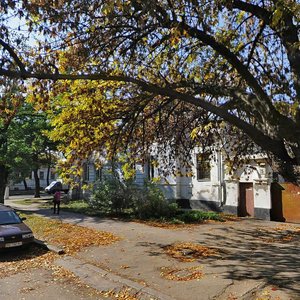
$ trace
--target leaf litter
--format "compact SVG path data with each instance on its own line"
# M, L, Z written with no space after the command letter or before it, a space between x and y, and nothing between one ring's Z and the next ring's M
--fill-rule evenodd
M167 267L163 267L159 270L161 270L160 275L164 278L169 280L178 281L182 281L199 280L203 277L203 273L201 269L201 266L193 266L195 267L183 268L179 268Z
M58 220L52 220L36 216L28 216L26 221L33 231L36 238L46 241L48 243L63 247L65 252L68 254L73 254L81 250L86 247L91 246L102 246L109 245L121 239L111 233L102 231L98 231L94 229L71 224L65 223Z
M72 255L84 248L91 245L104 246L120 240L120 238L110 233L96 230L75 225L67 224L57 220L52 220L32 215L26 214L27 219L26 222L32 229L36 238L46 241L48 243L64 247L65 253ZM76 281L77 285L81 284L79 279L73 273L68 271L61 267L55 265L53 261L59 257L59 255L53 252L47 250L36 244L32 244L28 248L22 249L15 249L1 253L0 262L0 278L2 278L30 270L39 268L51 270L55 281L62 277L66 280ZM29 292L29 290L25 290L22 292Z
M272 229L267 229L269 230L263 229L257 229L258 233L262 236L257 237L264 242L269 243L287 243L295 241L296 239L300 237L300 228L292 225L287 225L283 224L285 225L280 225ZM265 236L268 235L267 237Z
M185 262L192 262L198 259L220 256L221 252L217 249L210 248L208 247L193 243L184 243L180 242L182 243L175 243L168 246L164 247L165 252L170 256L178 260Z

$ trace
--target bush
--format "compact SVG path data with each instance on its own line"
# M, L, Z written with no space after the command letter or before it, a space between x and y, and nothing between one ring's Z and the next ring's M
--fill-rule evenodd
M165 198L164 194L156 185L149 183L142 187L136 185L129 181L122 182L116 177L112 177L96 184L93 192L89 200L90 206L96 210L105 213L112 213L119 214L130 211L134 216L142 219L161 218L169 218L175 216L178 208L176 203L169 203Z
M151 183L147 183L144 187L138 190L138 194L134 198L133 204L134 211L137 217L143 219L149 219L170 218L175 216L178 209L177 203L170 203L165 197L162 191L156 185Z
M206 220L224 221L218 213L198 211L194 210L188 211L178 211L178 206L176 203L167 201L161 189L156 185L152 183L148 183L141 187L136 185L129 181L122 181L117 177L112 177L96 184L93 192L89 200L89 205L96 211L111 214L113 213L118 215L126 213L129 213L135 217L142 219L158 219L168 221L179 224L188 223L200 223Z
M176 216L176 218L184 222L185 223L200 223L204 221L205 220L209 220L224 221L222 217L217 213L213 212L209 212L192 210L193 211L186 211L181 213Z
M95 209L105 213L114 213L119 214L129 207L131 203L130 195L128 195L126 185L117 178L116 177L112 177L97 183L95 186L94 190L88 202Z

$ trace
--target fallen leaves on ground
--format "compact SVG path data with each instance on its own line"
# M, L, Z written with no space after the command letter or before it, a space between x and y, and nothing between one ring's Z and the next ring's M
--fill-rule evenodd
M52 265L51 267L53 279L55 281L59 281L65 285L65 284L69 284L74 286L82 292L88 293L88 294L94 298L100 298L102 295L104 293L82 282L82 280L72 272L63 268L63 267L55 265Z
M148 220L144 220L134 219L133 222L144 224L148 226L174 230L179 229L188 229L193 228L197 226L201 226L201 224L177 224L165 222L159 221Z
M174 223L166 221L154 220L146 220L134 219L133 222L140 223L150 226L173 230L179 229L191 229L202 225L216 223L216 224L220 223L220 221L214 220L204 220L200 223L191 223L187 224L183 223ZM240 218L233 215L225 214L221 214L221 216L224 221L222 224L226 223L231 224L240 220Z
M33 231L36 238L46 241L48 243L63 247L66 253L71 254L77 252L81 250L85 247L91 246L95 246L108 245L117 241L121 239L120 238L108 232L94 230L94 229L66 223L56 220L52 220L45 218L32 215L26 215L27 219L26 222L30 227Z
M257 229L258 233L262 235L258 238L267 243L286 243L293 242L296 238L300 236L300 228L292 225L280 225L272 229Z
M19 249L19 251L15 251L7 253L2 254L0 260L1 264L0 265L0 278L16 274L27 270L31 268L49 268L53 263L54 259L58 257L58 255L52 252L49 252L42 248L35 245L33 245L29 248L25 249Z
M163 267L162 266L160 275L164 278L169 280L178 281L183 281L198 280L202 278L203 276L203 272L201 271L201 267L197 266L199 267L193 267L178 269L180 268L167 267Z
M129 288L125 288L125 287L119 291L111 290L106 292L102 292L101 295L105 297L116 298L116 299L125 300L138 300L140 299L135 291L135 293L133 293L133 290Z
M171 245L164 247L164 249L166 253L174 258L184 262L190 262L194 261L198 259L216 256L219 256L220 252L219 250L207 247L192 243L176 243Z

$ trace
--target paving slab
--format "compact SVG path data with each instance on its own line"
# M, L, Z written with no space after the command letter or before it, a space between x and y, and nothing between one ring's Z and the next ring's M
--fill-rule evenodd
M210 223L192 227L173 230L148 226L144 224L110 219L92 217L66 212L62 210L59 216L52 216L51 210L31 207L31 211L43 216L60 220L69 223L112 233L122 238L119 242L106 246L87 248L77 254L75 258L61 258L58 262L79 276L81 280L90 282L91 286L101 289L118 289L124 285L131 286L137 290L148 291L148 296L156 299L197 300L215 299L222 300L240 299L251 300L262 299L273 300L300 299L300 262L299 258L300 248L300 233L291 241L287 243L280 243L277 239L278 233L273 229L287 224L250 219L242 219L238 222L218 223ZM198 259L192 262L183 262L167 255L164 250L166 246L179 242L191 243L223 250L222 256L211 259ZM181 270L192 268L199 268L203 273L203 277L196 280L179 281L166 279L162 274L162 268L171 268ZM273 230L271 235L267 230ZM300 226L293 224L296 229ZM23 207L15 206L20 209Z

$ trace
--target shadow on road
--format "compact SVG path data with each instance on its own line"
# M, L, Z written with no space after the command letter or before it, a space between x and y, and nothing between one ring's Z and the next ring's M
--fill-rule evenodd
M229 249L228 253L223 255L221 261L216 260L209 262L211 268L218 268L221 266L226 266L226 273L223 274L224 277L239 281L247 279L264 280L269 283L274 284L280 287L289 289L300 295L300 265L299 252L300 230L291 235L291 231L273 231L263 228L238 229L236 228L226 228L223 233L205 233L205 244L223 249Z
M1 250L0 255L0 262L14 262L18 261L31 260L43 255L49 252L49 250L37 244L33 243L32 244L25 247L21 247L11 248Z

